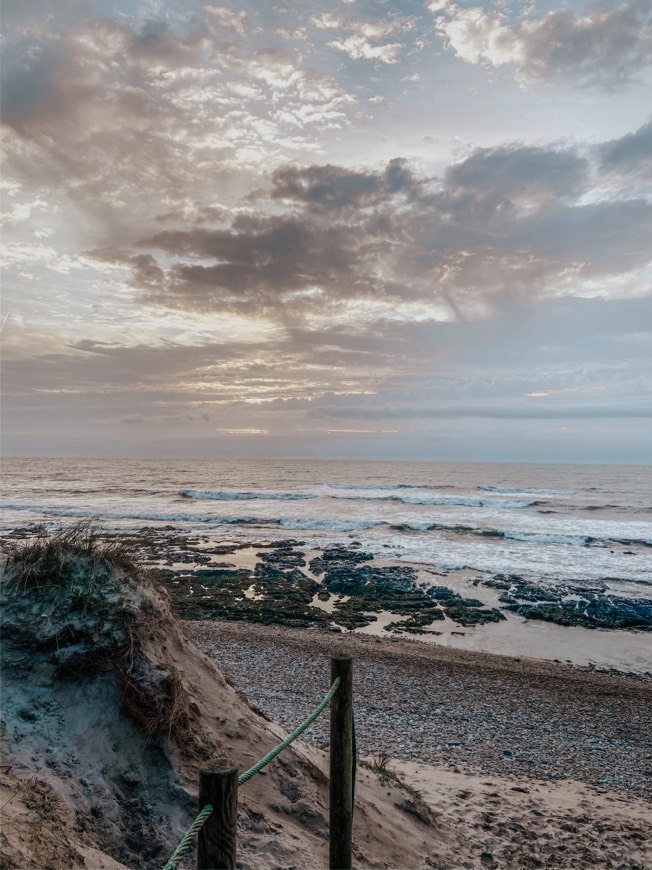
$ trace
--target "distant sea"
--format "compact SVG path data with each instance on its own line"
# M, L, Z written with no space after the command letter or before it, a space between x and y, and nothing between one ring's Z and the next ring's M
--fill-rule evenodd
M34 524L56 527L80 518L95 518L105 527L113 530L171 526L189 533L199 532L216 541L241 543L295 538L315 547L359 541L365 550L387 558L420 563L448 571L465 567L484 572L527 575L547 583L566 581L603 581L623 595L644 595L652 581L652 467L398 462L320 461L252 461L29 459L5 459L1 527L5 531Z

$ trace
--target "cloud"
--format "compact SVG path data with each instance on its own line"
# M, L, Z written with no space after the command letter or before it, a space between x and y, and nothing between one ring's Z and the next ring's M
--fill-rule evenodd
M504 146L490 149L478 149L460 163L451 165L446 172L446 182L450 187L472 191L479 195L497 196L503 201L508 199L512 202L540 205L551 200L574 200L583 192L589 179L589 163L587 159L579 156L571 150L558 150L543 147Z
M318 29L329 30L338 30L342 33L340 37L328 43L329 46L345 53L353 60L370 60L377 61L390 65L397 63L400 52L405 43L384 41L398 34L403 34L413 29L415 25L414 18L394 16L375 21L346 21L329 13L325 13L313 19L313 23Z
M543 420L615 418L648 420L652 415L649 398L652 387L652 370L649 350L652 340L652 298L615 301L570 298L552 300L503 311L486 320L451 323L405 324L393 330L392 358L399 367L401 344L409 346L413 373L381 386L372 395L339 398L337 402L325 396L307 409L308 418L329 419L364 423L372 420L411 421L483 419L488 420Z
M5 49L2 77L5 171L49 191L49 206L73 203L96 220L88 229L104 228L105 240L125 240L157 213L164 215L189 206L200 215L203 209L219 207L215 194L216 186L230 207L245 191L262 168L278 165L316 147L323 132L344 127L356 100L327 75L307 71L289 54L269 45L261 31L251 38L245 14L218 6L207 6L185 35L172 30L164 21L149 21L138 27L111 20L90 20L82 15L64 28L54 18L48 27L34 25L13 34Z
M382 409L355 409L338 406L319 408L313 416L320 418L357 419L434 419L457 418L479 418L505 420L530 419L536 420L620 418L638 418L647 419L652 418L652 407L633 407L622 404L579 405L575 404L559 407L539 407L529 404L522 407L490 407L474 403L469 405L456 405L432 407L414 406L404 406Z
M202 7L203 12L219 23L218 24L226 29L231 30L239 36L246 36L249 30L247 13L243 11L236 11L229 8L216 5L209 4Z
M316 439L320 429L345 438L360 429L384 437L397 429L404 456L408 457L415 438L483 438L487 432L502 432L509 445L515 426L534 426L519 433L538 432L543 423L621 418L636 428L650 422L652 381L649 352L652 320L651 300L554 299L502 309L487 319L452 322L375 322L359 332L350 325L317 329L306 326L289 327L282 336L264 343L214 342L198 346L111 345L82 339L62 352L32 352L23 344L3 359L6 403L15 425L33 434L42 415L56 422L56 432L67 433L61 445L73 444L92 453L106 451L113 438L147 445L152 452L175 431L184 433L174 451L211 454L212 438L222 435L230 442L245 430L268 430L270 439L286 432L284 445L270 446L282 456L299 447L288 434L299 430Z
M484 64L498 68L508 66L515 68L516 77L522 83L557 80L587 87L592 86L609 90L623 87L652 63L652 6L649 0L627 0L608 4L596 3L590 5L580 14L564 10L554 10L539 19L530 14L513 23L501 11L488 11L481 6L462 8L453 3L436 0L428 6L436 16L435 27L458 57L470 64Z
M394 320L484 317L504 305L579 292L584 284L636 272L652 262L652 203L641 197L616 196L598 201L592 193L603 181L604 171L574 149L561 146L535 147L516 144L473 151L467 158L449 166L441 177L422 176L403 159L392 159L382 170L359 170L333 165L283 166L270 173L268 200L259 192L258 208L235 216L229 226L197 225L187 228L173 228L141 238L142 253L122 256L133 268L133 283L147 304L205 311L233 312L290 325L352 323L361 331L375 322ZM266 213L270 203L278 213ZM587 293L601 292L593 284Z
M155 264L147 260L147 279L144 283L135 272L135 282L144 289L150 302L162 304L181 304L206 309L248 311L259 316L284 315L285 295L298 291L310 291L313 287L318 294L340 295L356 281L355 248L351 246L345 227L317 225L291 216L238 218L228 230L214 230L166 231L143 241L144 245L160 249L168 255L213 260L210 265L179 260L165 275ZM309 292L303 297L294 297L294 311L313 304Z
M272 198L306 203L331 208L374 205L397 194L410 195L418 190L420 184L404 159L397 158L390 161L383 172L364 172L331 165L321 166L315 165L308 167L288 166L280 168L272 174Z
M643 179L652 179L652 120L634 132L617 139L605 143L598 148L600 167L603 172Z
M270 434L268 429L248 428L219 428L215 430L222 434L240 436L265 436Z
M352 35L345 38L333 41L328 45L345 53L353 60L375 60L387 64L393 64L397 62L399 53L403 45L399 43L387 43L380 45L375 45L366 37L362 35Z

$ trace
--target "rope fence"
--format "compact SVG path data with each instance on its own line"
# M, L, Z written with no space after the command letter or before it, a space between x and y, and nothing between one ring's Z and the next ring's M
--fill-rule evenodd
M282 741L248 770L238 777L237 784L242 785L250 779L267 765L304 732L319 716L331 702L341 682L341 678L337 676L334 680L329 690L322 700L302 723L298 726ZM214 808L211 804L206 804L202 809L182 839L164 868L164 870L177 870L179 862L191 849L203 825L213 812Z

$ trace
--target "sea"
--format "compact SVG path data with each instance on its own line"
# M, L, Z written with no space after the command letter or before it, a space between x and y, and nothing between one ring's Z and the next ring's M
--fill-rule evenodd
M182 532L199 533L213 541L241 543L295 539L314 549L355 542L374 555L448 571L460 569L527 576L548 584L572 581L587 585L598 581L624 596L648 595L652 580L652 467L617 466L351 461L75 459L5 459L0 532L37 524L52 528L90 517L109 530L173 527Z

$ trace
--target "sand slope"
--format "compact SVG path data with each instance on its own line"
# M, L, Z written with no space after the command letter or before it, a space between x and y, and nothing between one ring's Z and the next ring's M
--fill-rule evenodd
M3 868L142 867L161 867L196 813L196 789L199 768L219 761L245 770L278 742L279 729L266 721L228 684L215 665L182 636L170 613L166 594L140 577L125 579L132 617L131 655L127 685L117 680L110 650L89 657L88 641L80 659L79 634L65 634L66 613L38 611L45 605L36 598L6 600L6 646L3 667ZM289 749L262 773L241 788L239 806L239 853L242 864L255 870L274 867L325 867L327 859L327 786L323 756ZM395 785L385 788L370 774L359 779L355 840L356 861L360 867L420 867L441 841L441 832L417 818L405 804L405 794ZM171 705L169 727L146 735L141 728L162 699ZM88 631L95 624L89 615Z

